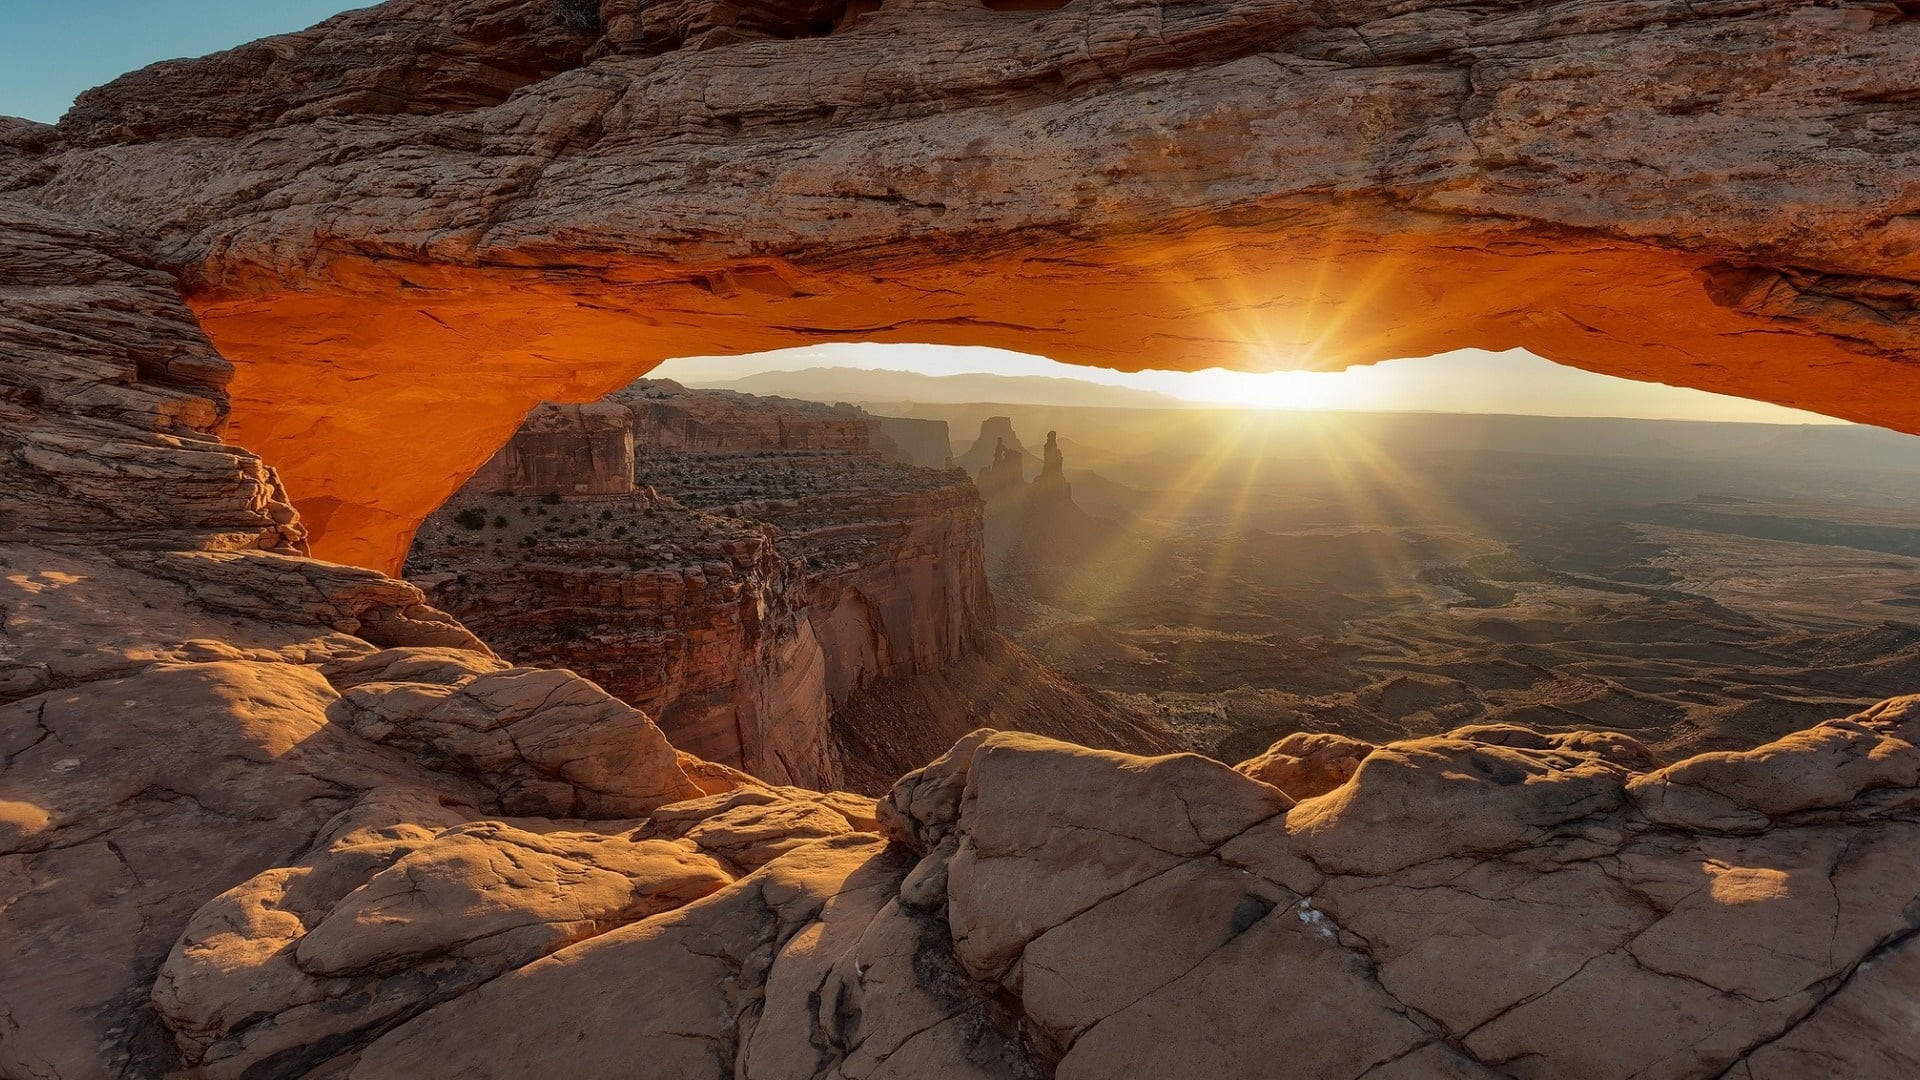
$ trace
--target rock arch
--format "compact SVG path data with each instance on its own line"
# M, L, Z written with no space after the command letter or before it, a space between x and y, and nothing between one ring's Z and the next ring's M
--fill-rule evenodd
M898 0L827 36L742 35L681 1L400 0L283 41L137 75L95 94L59 129L0 120L0 607L0 728L7 730L0 823L17 893L0 925L1 1071L83 1077L349 1068L363 1080L437 1072L543 1075L666 1060L675 1075L762 1076L762 1061L947 1075L998 1060L1004 1075L1108 1076L1148 1061L1216 1075L1493 1076L1511 1062L1561 1075L1912 1075L1920 1050L1897 1008L1919 982L1920 704L1901 698L1742 754L1709 754L1648 771L1614 740L1482 727L1375 751L1344 790L1304 803L1198 756L1130 760L1007 734L973 736L872 805L767 786L675 751L647 718L572 674L507 667L406 583L297 556L307 532L285 496L304 498L324 554L371 561L490 447L478 436L538 397L590 395L667 354L843 337L1019 344L1087 363L1344 363L1466 344L1521 345L1581 366L1743 393L1920 431L1913 392L1916 170L1912 4L1514 4L1497 12L1366 0L1085 0L1017 18L961 0ZM487 876L488 897L596 934L549 962L574 928L479 953L429 979L337 950L341 895L421 860L514 851L621 866L649 856L629 833L636 814L681 853L616 920L717 894L620 928ZM479 924L433 900L404 956L441 964ZM578 834L486 826L501 815L581 825ZM179 283L227 357L215 354L178 301ZM221 442L234 361L233 433L267 457ZM1126 980L1074 955L1125 957ZM1492 948L1457 929L1497 927Z
M606 1L598 30L550 19L546 0L396 1L270 44L136 73L90 94L59 129L9 129L0 182L45 206L138 225L181 272L189 301L219 350L236 364L232 436L279 468L326 557L392 569L415 523L479 465L535 401L598 396L671 356L848 340L998 345L1107 367L1333 367L1465 347L1526 349L1573 366L1773 401L1916 432L1920 420L1920 120L1905 75L1920 54L1920 23L1889 7L1766 0L1725 9L1537 2L1493 12L1428 3L1089 0L1013 19L972 2L891 4L826 37L769 20L720 36L700 9ZM394 75L420 50L446 54L445 75Z

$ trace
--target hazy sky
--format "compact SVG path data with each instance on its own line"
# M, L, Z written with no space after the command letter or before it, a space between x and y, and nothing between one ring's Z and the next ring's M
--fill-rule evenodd
M692 381L724 380L763 370L829 365L915 370L938 374L969 371L1056 375L1152 390L1191 400L1233 405L1495 412L1818 423L1827 418L1733 398L1593 375L1557 366L1522 353L1494 354L1470 350L1430 359L1396 361L1336 374L1291 373L1255 376L1228 372L1123 374L1061 365L1046 359L996 350L908 346L824 346L753 357L675 361L660 374ZM275 33L296 30L362 4L328 0L0 0L0 112L50 122L58 119L78 92L157 60L207 54Z
M1578 415L1782 423L1838 423L1829 417L1700 391L1609 377L1560 366L1521 351L1501 353L1467 350L1426 358L1398 360L1331 373L1303 372L1252 374L1215 369L1196 373L1157 371L1124 373L1067 365L1039 357L993 349L882 345L827 345L736 357L701 357L670 361L652 374L694 384L725 381L762 371L831 366L905 370L936 374L976 372L1073 378L1152 391L1208 404L1249 407L1514 413L1540 415Z

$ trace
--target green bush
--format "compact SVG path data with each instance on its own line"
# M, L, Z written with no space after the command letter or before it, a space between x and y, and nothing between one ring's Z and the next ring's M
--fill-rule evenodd
M473 508L469 508L460 511L454 516L457 524L471 531L478 531L484 529L487 524L487 517L483 511Z

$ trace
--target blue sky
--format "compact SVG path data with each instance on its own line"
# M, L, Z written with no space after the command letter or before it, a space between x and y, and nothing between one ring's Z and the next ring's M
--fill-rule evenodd
M55 122L79 92L155 61L217 52L268 35L302 29L336 13L367 4L325 0L0 0L0 114L23 116L45 122Z

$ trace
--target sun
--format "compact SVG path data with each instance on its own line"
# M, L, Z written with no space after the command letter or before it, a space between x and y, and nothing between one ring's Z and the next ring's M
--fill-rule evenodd
M1179 373L1166 388L1168 392L1191 401L1230 407L1261 410L1319 410L1339 408L1348 404L1343 384L1345 377L1339 373L1297 371L1254 373L1213 368L1191 373Z

